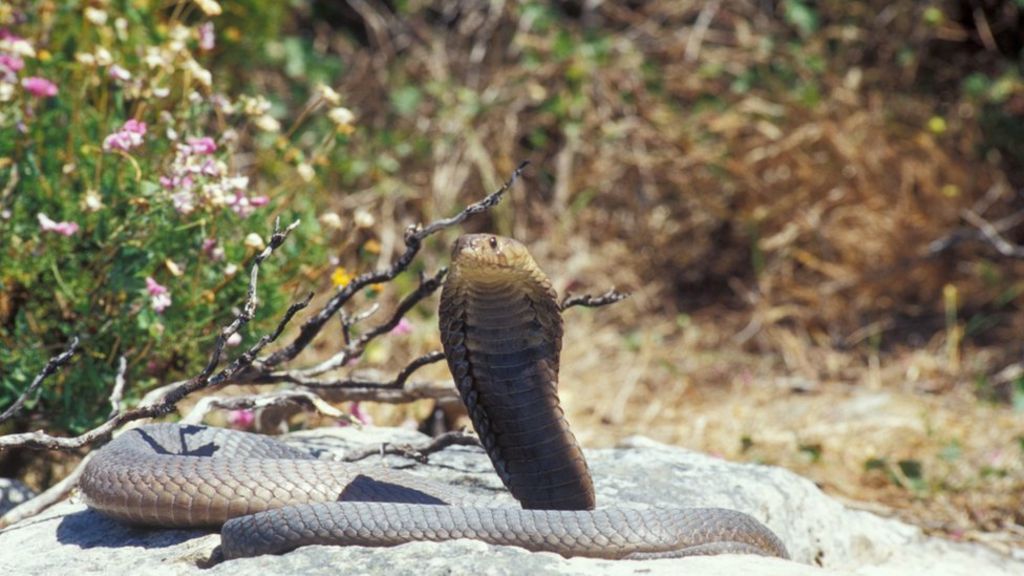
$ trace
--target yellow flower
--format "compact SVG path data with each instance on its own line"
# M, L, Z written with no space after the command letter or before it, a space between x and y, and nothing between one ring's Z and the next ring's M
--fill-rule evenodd
M353 277L345 268L340 266L335 269L331 276L332 284L336 287L343 287L352 281Z
M363 246L364 250L371 254L380 254L381 246L379 242L373 239L370 239L365 242Z

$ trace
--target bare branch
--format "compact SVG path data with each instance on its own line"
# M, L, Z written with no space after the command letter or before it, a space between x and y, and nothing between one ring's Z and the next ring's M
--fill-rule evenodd
M518 166L509 179L497 190L480 201L469 206L451 218L438 220L424 227L414 225L407 228L404 238L406 249L389 267L381 271L365 273L357 277L337 292L316 315L306 321L291 343L263 360L261 364L269 368L273 368L293 359L312 342L327 322L357 293L369 285L390 281L407 269L421 248L424 239L440 231L461 223L471 216L484 212L498 204L520 175L528 163L524 162Z
M455 401L459 399L458 392L450 381L413 381L400 388L395 388L386 384L381 384L373 382L363 383L353 380L341 380L333 382L324 382L319 385L307 386L332 402L359 401L366 401L387 404L403 404L420 400Z
M221 329L216 341L207 366L194 380L206 380L212 374L219 362L224 347L228 339L237 332L254 317L257 304L256 292L259 268L263 261L271 255L275 249L281 245L287 237L299 224L301 220L296 220L283 231L280 230L280 222L279 218L275 220L274 231L269 242L262 252L256 256L251 267L247 297L242 310L229 325Z
M26 389L17 399L17 400L0 415L0 423L4 422L18 413L23 407L25 402L29 396L33 395L43 382L47 378L53 374L68 362L77 351L79 340L77 336L72 338L66 350L57 356L51 357L43 368L36 376Z
M401 370L392 383L396 388L400 388L404 386L408 378L418 369L426 365L438 362L445 359L444 353L439 351L433 351L418 358L409 363L406 367Z
M380 307L379 303L376 302L366 310L362 312L357 314L351 318L350 326L354 325L365 320L369 318L378 311Z
M720 8L721 0L712 0L705 3L698 16L694 25L691 29L687 39L684 55L685 62L695 62L698 60L705 34L706 34L715 15Z
M373 375L365 375L354 378L332 379L317 379L304 376L301 372L280 372L258 376L249 383L262 384L287 382L315 390L329 390L332 401L357 401L368 400L386 403L398 403L430 398L436 399L449 398L456 398L457 394L452 383L424 382L408 384L408 378L421 367L444 360L445 356L442 352L434 351L413 360L398 373L394 379L385 382Z
M377 337L390 331L395 328L406 313L422 300L436 291L441 285L447 270L443 268L432 277L428 279L420 278L420 283L416 290L405 297L398 305L388 320L368 331L353 341L348 330L345 330L346 337L349 341L343 349L330 358L314 366L301 370L293 371L289 374L299 378L308 378L319 375L343 366L351 360L360 357L364 351L367 344ZM357 321L359 316L347 323L349 327ZM281 375L274 373L271 377L281 377Z
M396 455L415 460L421 463L427 463L429 455L440 451L454 445L481 447L479 439L476 435L463 430L447 432L434 438L428 443L421 445L403 444L399 445L384 443L377 447L356 451L345 455L342 460L348 462L356 462L377 455L382 457L386 455Z
M128 422L148 418L163 416L171 412L182 398L196 391L225 383L251 367L255 358L262 349L280 335L291 318L309 303L311 296L291 306L273 334L265 336L214 376L213 372L219 363L227 339L247 323L254 316L257 303L256 295L259 266L287 237L298 225L300 221L295 221L283 231L279 229L279 223L275 222L274 232L266 247L253 261L247 298L242 310L229 325L222 329L215 343L207 365L199 375L169 387L163 395L155 396L153 404L144 404L132 410L115 414L102 424L76 437L57 437L38 431L0 436L0 450L15 447L71 451L107 437L117 428ZM77 339L72 344L77 345Z
M121 412L124 390L126 384L125 375L127 365L126 358L120 355L117 372L115 378L115 384L109 400L111 407L111 411L108 418L112 417Z
M378 311L380 308L379 302L374 302L372 306L366 310L350 318L343 309L339 311L342 327L342 334L346 347L352 346L351 334L351 330L354 325L367 319Z
M351 423L356 422L352 416L335 408L315 394L307 390L283 390L270 393L255 395L225 397L221 396L207 396L199 400L190 412L180 421L184 424L201 424L207 414L216 409L236 410L249 409L255 409L292 404L309 407L323 415Z
M972 210L967 210L962 213L965 220L972 225L978 228L983 236L999 253L1009 257L1018 258L1024 258L1024 246L1017 245L1010 242L1001 234L999 229L990 222L986 220Z
M21 520L35 515L66 498L75 485L82 474L86 465L93 457L93 453L88 453L70 474L43 492L11 509L0 517L0 530Z
M621 293L612 288L600 296L594 297L590 295L574 296L567 294L560 304L560 309L564 311L574 306L591 307L600 307L613 304L629 297L629 293Z

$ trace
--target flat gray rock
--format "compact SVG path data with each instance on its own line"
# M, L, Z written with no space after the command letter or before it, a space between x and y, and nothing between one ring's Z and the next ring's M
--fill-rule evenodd
M310 546L279 556L268 556L213 563L220 535L202 530L147 529L124 526L90 510L74 498L42 514L0 531L0 574L56 575L125 572L140 574L240 575L368 573L372 574L473 575L518 573L571 575L575 574L812 575L851 574L869 576L905 574L992 576L1024 574L1024 561L999 555L983 547L928 538L918 528L847 508L821 493L811 482L780 468L732 463L635 437L617 448L587 451L601 507L716 506L741 510L763 521L787 544L793 561L737 555L642 561L614 561L573 558L463 540L444 543L413 543L391 548ZM401 457L371 457L379 463L511 501L480 448L452 447L431 456L427 465ZM408 430L339 428L291 434L288 440L326 458L385 442L423 442L428 439Z

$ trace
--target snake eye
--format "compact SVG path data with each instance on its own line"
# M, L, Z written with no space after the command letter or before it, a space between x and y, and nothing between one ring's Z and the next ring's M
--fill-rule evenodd
M488 241L489 241L489 244L492 249L496 249L498 245L497 238L493 236L491 236Z

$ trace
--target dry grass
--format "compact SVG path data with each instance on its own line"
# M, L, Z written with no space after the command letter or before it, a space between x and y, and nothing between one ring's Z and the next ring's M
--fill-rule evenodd
M513 2L485 15L452 9L395 16L379 10L370 34L371 53L345 35L323 39L353 67L345 87L366 127L362 154L389 153L371 141L376 130L430 141L430 157L412 155L402 160L401 183L383 174L366 182L366 190L387 191L387 196L363 197L385 216L443 212L491 188L522 158L535 161L524 187L491 220L470 225L525 240L562 289L599 291L612 284L636 294L613 310L570 312L563 364L563 398L581 441L597 447L636 433L727 457L783 465L813 479L830 493L953 537L985 540L999 547L1023 545L1024 421L1009 403L1018 379L1024 260L1001 257L990 243L976 240L964 213L972 210L991 220L1022 214L1012 150L993 145L985 104L965 96L960 87L967 72L999 70L999 55L953 7L929 25L926 4L910 2L815 2L819 27L805 36L759 2L606 3L580 16L554 10L557 26L545 30L537 11ZM423 101L410 117L379 104L380 94L420 79ZM1018 85L1004 110L1005 128L1021 130L1024 90ZM423 415L425 407L382 416L394 421ZM1004 230L1012 242L1024 240L1024 230L1017 221ZM933 241L958 237L939 250ZM437 346L425 335L419 346Z

